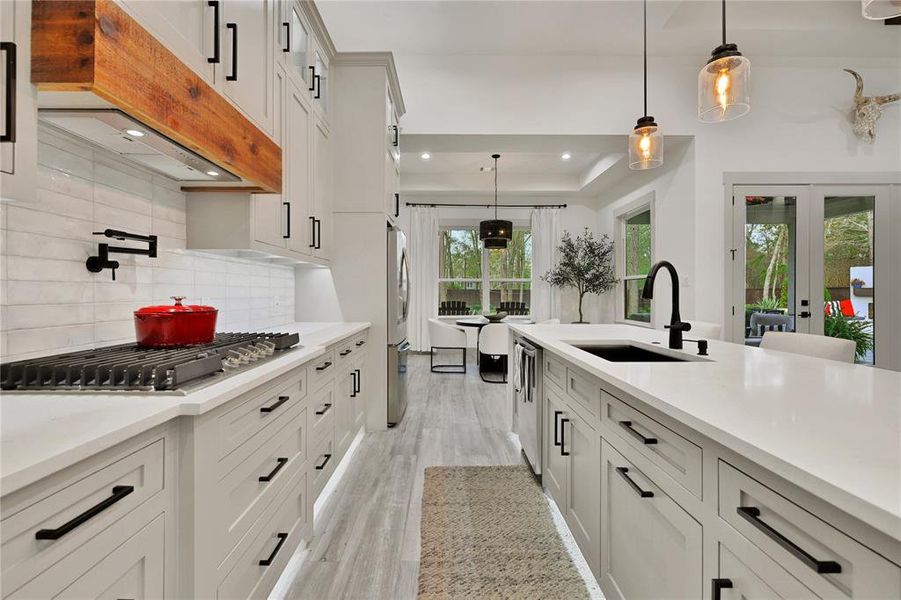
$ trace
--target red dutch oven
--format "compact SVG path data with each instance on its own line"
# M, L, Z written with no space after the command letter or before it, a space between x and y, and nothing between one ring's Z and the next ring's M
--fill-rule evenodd
M182 305L183 296L173 296L174 305L166 305L142 307L134 312L134 319L137 342L140 347L158 348L186 346L213 342L218 310L212 306L194 305Z

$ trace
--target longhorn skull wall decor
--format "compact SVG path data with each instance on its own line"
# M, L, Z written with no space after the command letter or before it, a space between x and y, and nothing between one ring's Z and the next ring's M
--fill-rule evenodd
M853 130L856 135L868 143L874 143L876 135L876 124L882 113L882 106L894 102L901 100L901 93L878 96L864 96L863 91L863 78L856 72L850 69L843 69L854 77L856 81L856 89L854 99Z

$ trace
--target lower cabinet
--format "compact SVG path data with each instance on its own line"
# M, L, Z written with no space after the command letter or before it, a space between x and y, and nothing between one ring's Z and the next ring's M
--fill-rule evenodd
M749 544L732 545L721 541L718 545L718 554L719 574L710 581L711 593L711 600L722 600L734 598L759 599L784 599L819 598L815 594L773 561L766 557L758 550Z
M681 598L703 598L702 571L702 526L684 510L647 476L604 440L601 451L601 583L608 598L635 599Z

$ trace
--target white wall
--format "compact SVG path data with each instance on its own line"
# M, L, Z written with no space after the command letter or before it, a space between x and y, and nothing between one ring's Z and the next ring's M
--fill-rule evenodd
M693 221L693 263L679 269L694 289L693 309L687 304L685 314L707 321L722 321L724 252L723 224L724 216L723 172L808 171L856 172L901 170L901 102L885 107L876 144L868 145L855 139L848 119L854 87L853 79L842 68L853 68L863 75L868 95L901 91L901 55L882 59L789 59L752 60L752 113L734 122L703 125L696 120L696 81L700 63L676 59L650 59L649 107L665 134L694 135L694 195L683 199L676 219L663 221L657 233L676 241ZM405 133L626 134L641 114L641 80L640 57L603 58L591 56L415 56L402 54L396 57L408 110L403 122ZM669 243L658 254L658 258L671 258Z
M134 341L133 311L141 306L171 303L170 296L184 295L188 304L200 302L218 307L218 331L243 331L273 327L294 321L294 276L293 269L185 251L185 194L180 191L178 183L125 163L109 153L43 129L39 133L37 194L35 201L2 203L2 273L0 307L0 351L3 361ZM159 236L158 258L112 255L121 265L113 282L110 270L90 274L84 260L97 252L97 244L109 240L91 233L107 228Z

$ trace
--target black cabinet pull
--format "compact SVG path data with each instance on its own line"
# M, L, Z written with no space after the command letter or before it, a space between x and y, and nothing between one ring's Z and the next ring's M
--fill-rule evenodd
M291 236L291 213L290 202L284 201L282 206L286 207L286 234L282 236L285 239L289 239Z
M290 22L283 22L282 24L285 30L286 34L286 42L282 52L286 53L290 52Z
M317 411L315 411L315 415L320 416L326 414L331 407L332 407L332 403L325 403L322 409Z
M559 417L563 414L562 411L554 410L554 446L560 446L561 444L558 436L559 430L559 426L558 421Z
M361 391L361 372L360 368L355 370L356 376L356 392L358 395Z
M323 455L324 459L323 462L319 465L314 466L315 470L323 470L332 457L332 454L325 454Z
M226 75L225 79L228 81L237 81L238 77L238 28L237 23L226 23L226 28L232 30L232 71L230 75Z
M653 445L658 443L658 439L651 437L646 437L632 427L632 421L619 421L619 425L635 436L642 441L645 445Z
M316 371L320 372L325 370L329 368L332 364L332 362L331 361L327 361L318 367L316 367Z
M280 457L282 458L277 458L277 465L271 472L266 475L257 477L259 482L267 482L271 481L284 466L288 463L289 459L285 457Z
M267 559L261 559L259 562L259 566L269 566L275 559L280 550L287 539L289 533L278 533L277 537L279 541Z
M396 218L399 217L399 213L400 197L399 193L394 193L395 199L395 208L394 215Z
M733 588L733 584L732 580L725 578L713 578L712 581L712 592L711 594L712 600L721 600L722 597L721 592L722 589L729 589Z
M309 218L311 226L311 242L309 245L310 248L315 248L316 244L315 241L316 233L315 235L316 229L316 221L315 217L310 216Z
M352 351L352 349L347 349L339 353L340 356L345 356L349 355Z
M321 76L318 74L314 74L314 84L315 92L314 99L321 99Z
M394 135L392 143L393 148L394 147L398 147L399 145L399 127L396 125L392 125L392 127Z
M213 56L207 58L208 62L216 64L220 62L220 0L208 0L208 6L213 7L214 9L214 17Z
M315 249L321 249L321 219L316 218L315 221Z
M357 372L353 370L350 374L352 378L352 390L350 396L352 398L356 397L357 393Z
M261 413L270 413L274 411L290 399L290 396L284 395L286 396L279 396L277 401L271 405L261 407L260 410Z
M315 81L316 75L315 70L315 66L312 65L308 66L308 67L311 72L312 78L311 76L311 81L310 86L307 91L314 91L316 88Z
M620 475L639 496L643 498L650 498L654 497L654 493L651 491L642 489L629 477L628 473L629 469L625 467L616 467L617 471Z
M6 56L6 93L4 101L6 110L5 117L4 131L0 138L0 142L9 142L14 143L16 140L16 93L17 79L16 75L17 63L17 45L13 42L0 42L0 51L4 52Z
M566 418L562 418L560 421L560 444L561 456L570 456L570 452L566 451L565 432L565 424L570 422L570 419Z
M359 340L361 341L357 341L355 345L358 347L360 347L364 345L366 343L365 340Z
M737 507L737 513L751 524L805 564L819 574L825 574L842 573L841 564L830 560L824 561L818 560L782 534L760 519L760 510L755 507Z
M134 491L134 486L114 486L112 489L112 495L72 519L59 527L54 529L41 529L36 532L35 538L39 540L57 540L123 499Z

